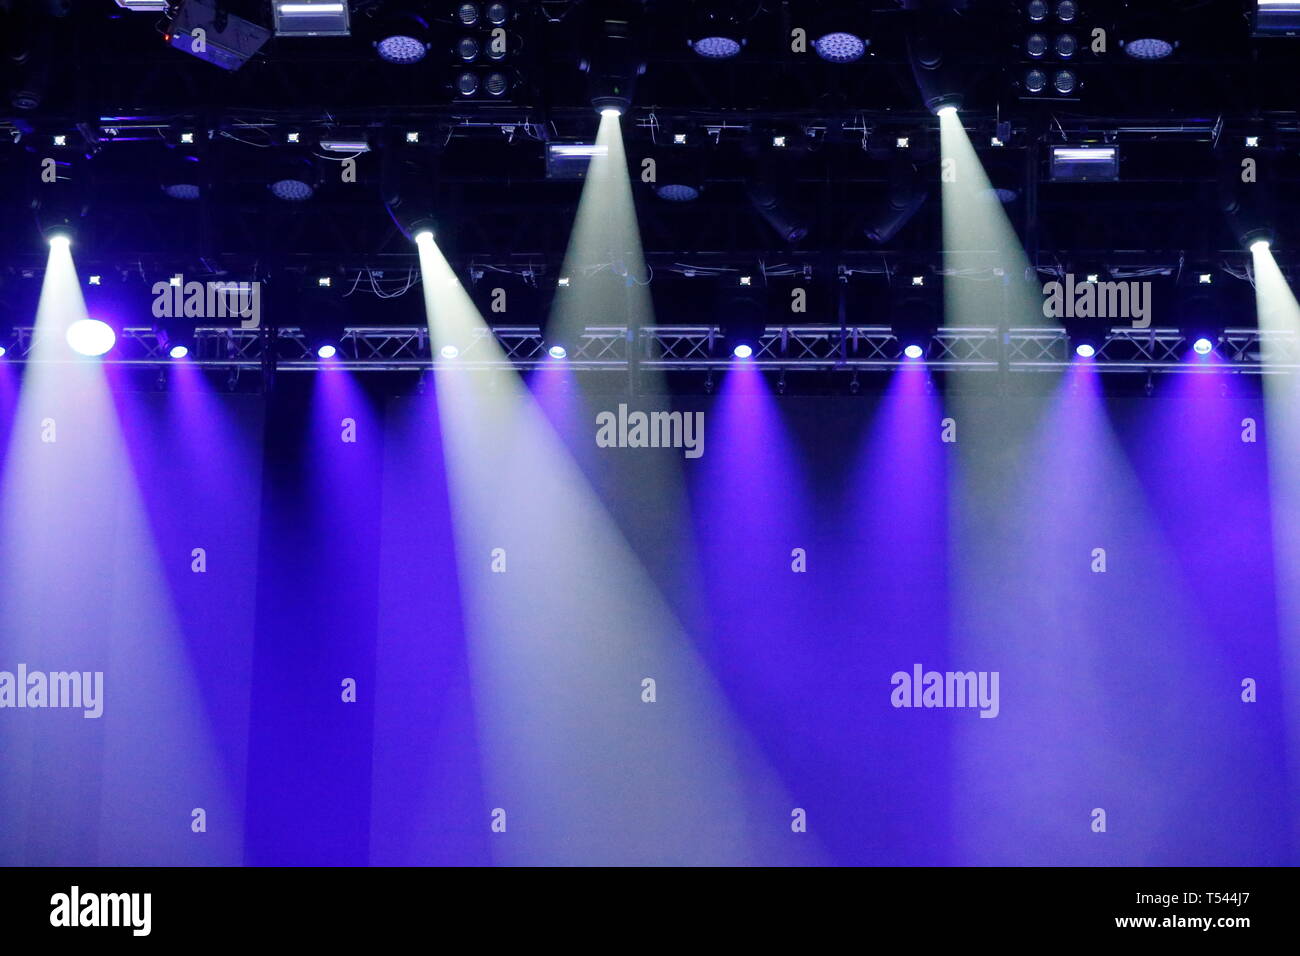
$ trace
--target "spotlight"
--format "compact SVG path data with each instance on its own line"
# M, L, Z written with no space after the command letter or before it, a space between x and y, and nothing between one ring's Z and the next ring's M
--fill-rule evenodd
M478 22L480 14L479 7L476 3L462 3L458 5L457 14L457 18L464 26L473 26Z
M1207 355L1212 351L1214 346L1212 341L1204 336L1196 339L1193 345L1193 350L1199 355Z
M905 149L910 148L910 138L906 136L901 136L896 138L896 148L901 149Z
M855 62L863 56L869 41L853 33L844 31L833 31L823 34L814 41L814 48L820 58L828 62L841 64Z
M1058 56L1062 58L1069 58L1074 55L1077 49L1077 41L1074 34L1060 34L1055 41L1055 50Z
M507 4L498 2L488 3L485 13L486 18L489 23L498 26L504 24L509 17L509 8Z
M75 321L67 328L66 341L73 351L83 356L90 357L102 356L112 349L116 340L116 334L108 324L96 319L87 318Z
M63 147L67 145L67 139L66 135L60 134L52 136L53 145L57 147Z
M1063 22L1070 22L1074 20L1077 15L1078 10L1075 0L1061 0L1057 3L1056 10L1056 17Z
M562 345L557 343L552 345L548 349L548 354L552 359L559 360L563 359L567 357L567 349Z
M459 356L459 351L458 347L452 344L442 346L440 350L440 355L445 359L454 359Z
M88 277L88 284L94 286L98 286L102 284L102 276L93 274Z
M1213 283L1213 275L1210 273L1201 273L1198 277L1199 284L1208 285Z
M491 96L498 97L504 95L509 88L509 80L505 73L498 72L492 72L487 75L485 86L487 93Z
M201 165L197 156L185 151L169 149L161 165L160 186L165 195L170 198L182 201L193 201L201 198Z
M71 236L69 232L59 230L51 233L48 237L48 243L53 248L68 249L71 244Z
M1041 58L1047 51L1049 42L1047 37L1043 34L1039 33L1029 35L1025 45L1025 50L1028 55L1033 58Z
M937 11L933 16L915 22L908 31L906 40L911 70L918 90L927 109L937 114L942 110L961 107L963 100L962 90L967 82L960 65L956 38L964 27L960 22Z
M942 105L936 105L934 109L936 116L943 117L948 116L955 117L958 112L958 105L944 104Z
M332 284L332 278L329 276L320 276L317 280L318 287L330 288Z
M317 347L316 352L317 356L322 359L333 359L337 354L337 347L331 343L322 343Z
M1075 347L1075 353L1078 357L1085 358L1091 358L1095 356L1096 352L1096 348L1091 342L1078 342Z
M1031 69L1026 73L1024 85L1026 90L1031 93L1036 94L1043 92L1047 84L1047 76L1042 70L1036 69Z
M1245 146L1248 148L1259 148L1260 139L1259 136L1253 136L1245 136Z
M287 0L272 0L273 16L276 35L305 37L318 36L349 36L350 32L348 3L328 0L298 0L294 3Z
M731 355L737 358L749 358L759 354L762 339L766 329L767 304L763 291L752 286L732 285L724 282L718 290L715 313L724 317L720 322L722 334Z
M735 345L732 353L734 357L742 359L747 359L753 356L753 349L749 344L742 343Z
M1256 253L1270 250L1270 241L1265 238L1259 238L1250 243L1249 248L1252 253Z
M1168 58L1174 51L1176 44L1170 41L1154 37L1140 37L1126 42L1121 42L1122 47L1127 55L1137 60L1151 61Z
M320 181L318 171L312 161L304 157L298 157L278 160L274 163L269 179L268 187L273 196L285 202L302 202L312 198Z
M864 234L874 242L883 243L892 240L905 225L916 215L928 198L928 192L922 183L918 170L911 163L896 159L891 170L888 192L884 203L871 213L864 227Z
M171 347L169 351L170 358L178 360L187 357L189 353L188 347L184 345L179 344Z
M708 59L727 59L739 55L747 41L742 31L739 18L734 9L735 4L708 4L693 15L691 25L688 31L688 44L698 56Z
M787 145L787 141L785 135L774 135L772 138L772 146L776 148L783 148Z
M1068 95L1075 90L1077 83L1077 79L1074 73L1069 70L1058 70L1053 77L1053 85L1057 92L1063 95Z
M420 141L420 133L417 131L408 131L405 135L405 142L409 144L418 144Z
M906 345L903 351L906 357L910 359L920 359L924 354L924 350L921 345L913 343Z
M423 243L430 243L435 239L433 231L429 228L421 228L414 232L412 237L414 242L418 244Z
M480 49L479 44L476 38L469 36L465 36L458 41L456 47L456 52L459 58L466 62L470 62L477 58Z
M463 96L471 96L475 94L479 87L479 79L477 74L471 71L464 71L459 74L457 78L456 85L458 93Z
M620 117L624 111L623 107L616 105L607 105L599 108L599 112L602 117Z
M6 348L2 345L0 345L0 357L4 357L7 353Z
M423 39L424 32L409 31L393 32L375 42L376 53L386 62L398 65L413 64L423 59L431 45Z
M1048 5L1046 0L1031 0L1026 6L1026 13L1030 20L1036 22L1041 22L1048 16Z
M637 77L646 70L635 28L641 12L641 4L632 0L606 0L596 7L591 57L583 57L579 64L580 69L588 74L590 101L594 109L603 117L624 114L630 108Z

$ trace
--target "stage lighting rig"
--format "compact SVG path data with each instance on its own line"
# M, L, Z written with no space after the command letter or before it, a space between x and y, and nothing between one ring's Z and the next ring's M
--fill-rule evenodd
M868 30L867 15L863 8L868 5L858 2L831 2L816 5L808 36L815 54L825 62L835 64L847 64L856 62L864 57L871 42Z
M270 30L230 13L210 0L183 0L176 14L167 27L163 38L169 45L229 71L237 70L259 51L272 35Z
M639 23L640 5L632 0L613 0L596 8L596 21L589 29L591 55L580 59L579 69L588 75L591 104L598 113L613 112L620 116L627 111L633 98L637 78L644 73L646 66L636 32Z
M343 0L272 0L273 19L276 36L312 37L321 36L350 36L350 28L348 3Z
M759 4L747 3L742 0L732 0L732 2L692 4L687 44L698 56L712 60L730 59L739 55L748 41L745 33L746 19L753 16L760 8Z
M928 194L917 167L904 152L897 151L892 160L886 198L869 213L863 231L867 238L876 243L890 242L925 204Z
M723 279L718 294L717 314L722 333L722 344L727 355L739 359L749 359L759 355L763 336L766 330L768 313L766 290L752 283L744 284L734 277Z
M1013 32L1019 35L1015 47L1020 62L1015 87L1020 96L1031 99L1062 100L1076 99L1083 87L1078 62L1090 54L1088 25L1080 23L1080 6L1073 0L1028 0L1015 14Z
M890 277L889 304L891 329L896 339L901 357L916 360L927 357L934 337L941 323L942 309L942 292L938 282L928 281L934 278L927 266L919 263L902 263L895 268Z

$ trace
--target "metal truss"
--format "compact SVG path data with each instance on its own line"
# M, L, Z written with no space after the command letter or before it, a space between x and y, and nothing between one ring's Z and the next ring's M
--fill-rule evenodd
M481 327L469 340L457 343L454 358L431 353L429 330L423 327L368 327L347 329L334 359L318 359L307 336L299 329L198 328L188 361L204 367L297 370L339 366L358 370L393 371L435 368L532 368L551 363L538 327L530 326ZM1279 372L1300 370L1300 338L1295 333L1229 328L1216 346L1217 361L1189 362L1189 340L1178 329L1136 329L1112 328L1092 362L1102 372ZM617 371L634 369L680 371L722 368L732 364L720 329L714 325L646 326L634 331L622 326L589 326L570 350L565 362L575 369ZM889 370L906 363L897 336L886 326L768 326L751 363L776 370ZM1060 328L940 327L925 360L930 369L981 372L1026 372L1058 370L1073 362L1069 338ZM101 361L115 365L161 367L174 363L152 329L128 328L120 333L116 348ZM6 361L35 361L33 329L20 329Z

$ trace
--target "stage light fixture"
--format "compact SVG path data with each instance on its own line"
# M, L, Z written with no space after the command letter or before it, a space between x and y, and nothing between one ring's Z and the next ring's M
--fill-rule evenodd
M688 44L695 54L706 59L728 59L740 55L747 41L743 25L758 12L751 6L747 8L741 0L724 0L724 2L698 3L692 4L693 9L687 28Z
M386 62L398 65L408 65L418 62L424 58L431 47L431 35L428 23L423 17L410 13L398 13L390 15L382 20L378 29L371 35L376 37L374 44L377 55Z
M1049 11L1048 3L1044 0L1031 0L1026 6L1026 13L1029 19L1034 22L1040 22L1046 19Z
M1300 36L1300 3L1295 0L1257 0L1253 16L1253 36L1262 38L1269 37L1293 37Z
M114 347L116 340L116 333L107 323L93 318L87 318L75 321L69 325L65 335L69 347L77 354L88 357L96 357L104 355Z
M471 71L465 71L458 75L456 83L458 93L463 96L471 96L475 94L479 87L479 78L477 74Z
M1077 78L1073 71L1067 70L1058 70L1053 77L1053 86L1057 92L1063 95L1069 95L1075 91L1077 84Z
M460 353L458 347L452 344L448 344L441 347L440 352L441 357L448 360L457 358Z
M1127 55L1135 59L1149 61L1164 59L1172 55L1177 45L1173 42L1155 37L1138 37L1131 40L1121 42L1122 48Z
M1043 92L1046 88L1047 84L1047 76L1042 70L1036 69L1031 69L1026 73L1024 84L1026 90L1031 93L1036 94Z
M1049 45L1049 41L1046 35L1040 33L1030 34L1026 41L1025 48L1026 54L1033 58L1039 58L1045 55Z
M889 242L909 223L926 202L928 195L919 171L912 163L895 158L892 165L885 200L869 213L863 228L866 237L876 243Z
M1078 7L1075 0L1059 0L1056 6L1056 17L1063 22L1072 22L1076 17L1078 13Z
M259 51L272 35L270 30L218 7L212 0L182 0L175 16L166 27L162 38L171 46L229 71L237 70ZM201 42L196 41L196 31L203 38Z
M102 284L102 276L95 274L93 274L88 277L88 284L92 286L98 286Z
M1077 40L1073 34L1060 34L1056 39L1054 47L1056 53L1059 57L1067 59L1073 56L1077 49Z
M466 36L457 41L456 52L459 58L466 62L471 62L476 59L480 51L480 47L477 39L470 36Z
M1085 358L1091 358L1095 356L1097 349L1093 343L1089 342L1078 342L1075 346L1075 353L1078 357Z
M457 18L464 26L473 26L478 23L480 15L479 5L474 3L460 3L457 9Z
M865 53L869 41L857 34L845 31L832 31L819 36L814 42L814 47L819 57L827 62L839 64L857 62Z
M563 359L567 357L567 350L562 344L553 344L548 347L547 352L550 358L557 360Z
M177 360L185 358L189 355L189 350L187 346L179 344L171 347L168 354L172 359Z
M509 80L505 73L498 72L492 72L487 75L485 83L485 89L490 96L498 97L504 95L509 89Z
M312 198L320 182L320 174L312 160L303 156L278 158L273 161L268 180L268 188L275 198L288 202L302 202Z
M1198 277L1198 281L1200 284L1207 285L1212 284L1213 280L1213 275L1210 273L1201 273Z
M588 75L590 102L597 113L603 116L622 115L630 108L637 78L645 71L645 63L637 37L637 27L642 11L641 4L632 0L606 0L596 11L597 20L590 25L595 34L591 41L591 55L580 59L579 69Z
M277 36L313 37L318 36L350 36L349 10L348 3L340 0L272 0L274 30Z
M1052 146L1050 154L1050 171L1052 181L1064 182L1115 181L1119 179L1119 164L1118 147L1111 145L1080 145L1076 146Z

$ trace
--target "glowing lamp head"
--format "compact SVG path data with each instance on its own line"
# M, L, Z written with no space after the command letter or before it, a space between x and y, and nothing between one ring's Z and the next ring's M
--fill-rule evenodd
M1271 245L1269 240L1265 238L1257 238L1250 243L1249 248L1252 253L1260 253L1268 251Z
M453 359L459 356L459 350L457 346L453 344L446 344L440 350L440 355L445 359Z
M608 105L600 107L599 112L602 117L608 117L619 118L623 113L623 109L617 106L611 106Z
M1204 356L1209 354L1213 349L1213 342L1208 338L1203 336L1197 338L1193 344L1193 349L1196 354Z
M432 230L427 228L422 228L414 233L413 238L417 245L428 243L432 244L434 237Z
M924 352L923 348L919 344L913 343L907 345L904 349L904 355L910 359L919 359L923 356Z
M740 359L749 359L753 354L753 348L748 344L742 343L736 345L733 350L733 356Z
M71 238L66 232L55 232L50 235L48 239L49 244L52 248L61 249L68 249L71 244Z
M67 328L66 339L73 351L82 356L95 357L105 354L114 347L117 335L108 324L96 319L82 319L74 322Z
M1078 344L1075 349L1076 356L1083 358L1091 358L1095 356L1096 352L1095 346L1086 342Z
M567 357L567 351L563 345L555 344L549 347L548 352L549 356L553 359L559 360Z
M2 357L6 354L7 350L4 346L0 345L0 357Z
M322 359L329 359L334 358L337 354L337 347L329 343L320 345L317 351L318 357Z
M952 105L946 105L937 109L936 113L940 118L955 117L958 111L957 107Z
M172 359L182 359L188 356L189 350L187 346L178 344L174 346L169 350L169 354Z

